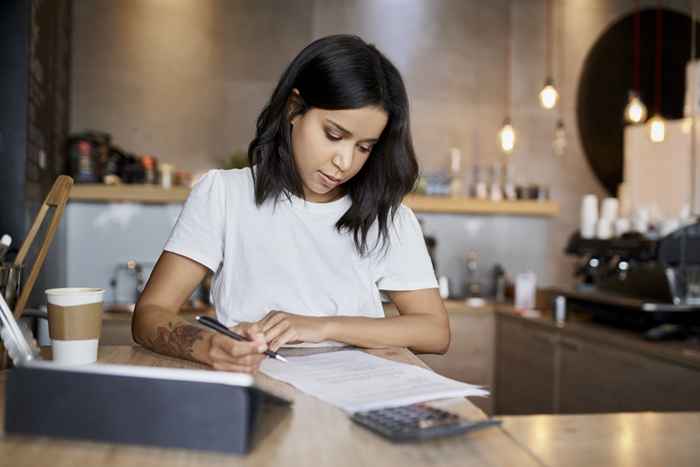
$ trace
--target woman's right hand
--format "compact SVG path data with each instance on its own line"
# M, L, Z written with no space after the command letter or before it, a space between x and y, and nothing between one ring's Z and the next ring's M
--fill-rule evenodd
M263 352L268 349L264 336L258 328L256 324L246 323L242 323L231 329L234 331L252 340L248 342L238 341L224 335L217 333L211 333L208 353L209 363L213 368L217 370L248 373L253 373L257 371L260 364L266 356Z

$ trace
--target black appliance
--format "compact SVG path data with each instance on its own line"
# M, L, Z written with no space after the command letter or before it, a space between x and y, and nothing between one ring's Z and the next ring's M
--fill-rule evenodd
M567 304L571 309L591 312L595 319L618 325L651 332L650 336L661 337L654 332L660 325L678 335L696 334L700 327L700 223L694 223L680 228L666 236L656 239L634 232L613 239L583 239L577 231L571 237L565 250L566 254L581 258L575 273L580 283L572 290L563 290L558 294L567 298Z
M133 183L140 184L146 182L146 172L141 157L128 153L119 147L112 144L112 139L109 133L91 130L81 133L72 134L68 139L66 148L67 160L67 171L77 183Z

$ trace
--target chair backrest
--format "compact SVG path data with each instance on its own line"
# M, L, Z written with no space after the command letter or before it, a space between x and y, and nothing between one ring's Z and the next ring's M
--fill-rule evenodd
M23 265L34 241L50 209L55 209L49 225L29 275L22 289L19 297L15 305L14 314L16 320L20 318L24 310L33 287L42 267L53 239L58 228L73 184L73 178L61 174L56 180L40 208L28 233L15 259L14 264Z

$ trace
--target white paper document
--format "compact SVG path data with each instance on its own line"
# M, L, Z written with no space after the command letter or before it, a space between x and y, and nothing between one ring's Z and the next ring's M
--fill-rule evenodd
M288 357L288 364L274 359L265 359L261 366L261 371L271 377L284 381L309 394L349 412L404 405L437 399L472 396L487 396L488 392L480 387L456 381L439 375L430 370L373 356L359 350L343 350L306 356Z
M292 344L288 343L283 345L281 349L296 348L317 348L340 347L345 347L349 345L342 343L334 341L323 341L318 343L303 342L296 344Z

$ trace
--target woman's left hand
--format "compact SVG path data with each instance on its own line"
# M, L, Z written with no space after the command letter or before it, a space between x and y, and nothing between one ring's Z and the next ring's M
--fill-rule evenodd
M323 341L322 330L323 318L317 317L297 315L277 310L273 310L268 313L258 324L264 335L270 349L276 351L283 345L287 343L312 342L319 342Z

